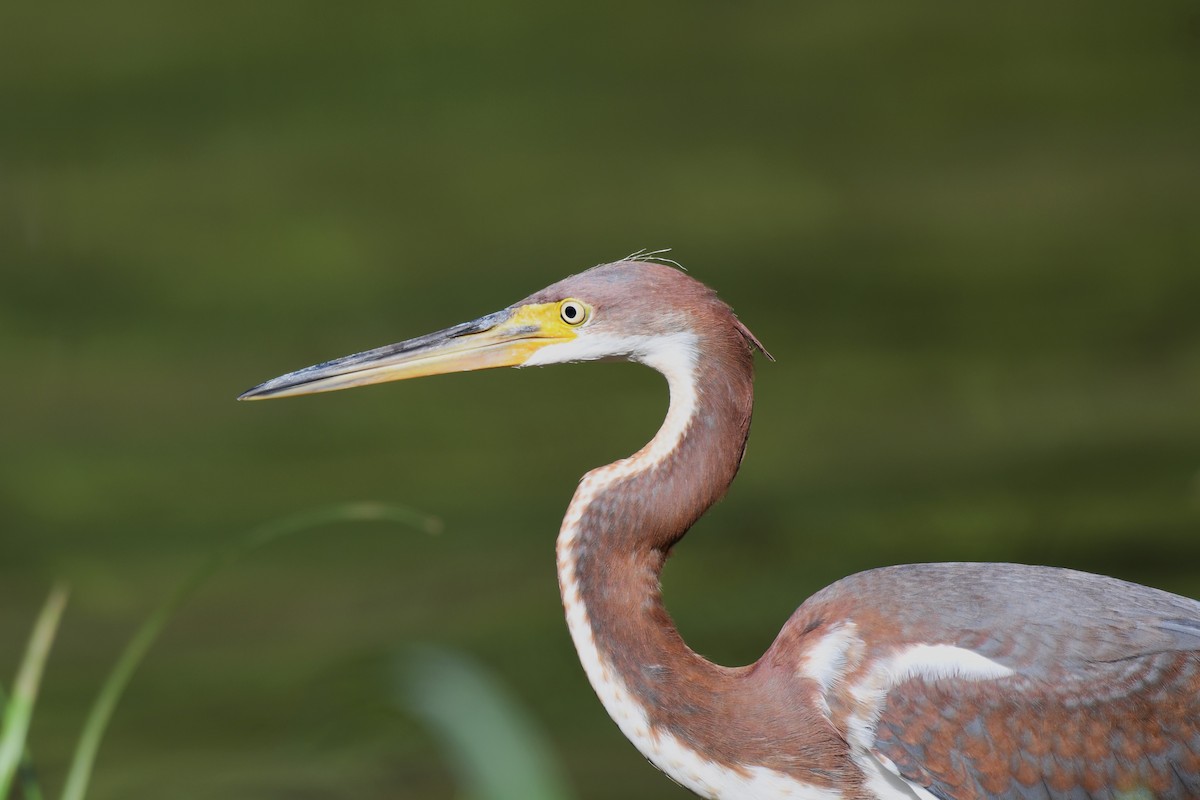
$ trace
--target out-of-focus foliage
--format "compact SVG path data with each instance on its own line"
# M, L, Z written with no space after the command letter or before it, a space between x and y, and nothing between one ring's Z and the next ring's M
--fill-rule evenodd
M154 610L136 630L105 677L87 714L64 781L62 800L85 800L98 752L112 717L136 671L168 623L199 590L222 570L260 548L296 533L337 523L356 522L385 522L398 523L428 532L440 531L440 521L406 508L377 504L357 503L329 507L300 513L278 519L254 529L226 545L192 570Z
M399 653L395 662L395 700L399 708L422 719L444 744L444 749L463 785L463 795L471 800L569 800L574 796L553 751L536 724L487 671L469 659L446 649L426 645L409 647Z
M726 664L753 660L805 595L847 573L885 563L964 558L1072 565L1200 595L1200 25L1194 2L1018 4L553 3L41 2L0 3L0 664L17 664L30 621L54 578L72 584L72 602L46 672L30 742L48 775L61 774L95 686L138 616L230 531L318 504L366 499L407 504L445 517L445 537L398 537L380 530L291 541L221 577L165 631L112 721L91 798L448 797L455 785L433 738L392 712L382 664L398 641L442 641L489 664L550 732L582 797L684 797L625 744L587 687L560 618L552 550L559 517L583 471L633 451L653 433L666 403L660 378L632 366L605 364L453 376L335 395L247 405L232 398L258 381L311 362L414 335L496 309L569 272L646 247L670 246L693 275L717 287L779 359L761 367L755 430L739 482L683 545L666 573L667 602L692 646Z
M411 647L394 657L394 698L400 709L423 720L441 740L468 797L481 800L566 800L572 796L552 754L535 725L486 671L463 656L436 647ZM404 508L359 503L327 508L283 518L255 529L219 551L184 580L139 627L104 680L88 714L64 782L62 800L85 800L95 760L109 722L134 673L168 622L200 588L225 567L258 548L292 534L335 522L386 521L401 523L429 532L440 532L440 521ZM0 797L7 797L13 784L18 782L23 800L41 800L44 796L36 764L25 744L41 679L66 601L66 587L55 587L38 618L16 678L12 697L0 691Z
M55 586L38 616L15 679L12 694L0 693L2 704L2 724L0 728L0 797L8 797L11 788L19 783L26 800L34 800L41 795L33 769L32 756L27 747L27 737L45 667L67 599L66 587Z

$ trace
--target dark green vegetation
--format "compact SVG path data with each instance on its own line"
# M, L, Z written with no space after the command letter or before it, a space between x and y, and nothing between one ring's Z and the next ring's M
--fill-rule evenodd
M420 718L440 740L462 788L473 800L568 800L573 796L545 738L503 686L470 659L438 647L400 647L388 661L392 681L390 696L398 711ZM370 503L350 503L298 514L260 526L223 547L181 581L136 630L101 683L84 722L63 781L61 800L85 800L97 755L112 718L132 678L172 617L213 577L257 549L297 533L350 522L390 522L433 534L441 531L440 521L404 508ZM21 800L43 800L42 773L26 742L41 679L67 600L67 588L58 583L38 616L10 694L0 692L0 797L9 797L10 787L17 786Z
M646 247L670 246L694 275L718 287L780 361L760 368L758 413L747 461L731 494L681 547L666 576L668 602L692 646L726 664L754 659L805 595L856 569L903 561L989 559L1078 566L1200 596L1200 14L1193 3L1009 5L987 10L932 4L589 4L15 3L0 7L0 670L9 685L33 618L56 577L73 590L44 681L30 740L53 793L96 685L139 620L192 568L236 531L316 505L353 500L401 502L444 518L441 538L361 526L281 543L218 578L174 620L130 687L98 759L91 798L448 797L454 788L434 738L392 709L388 655L398 642L429 639L470 652L497 672L555 739L583 797L686 797L640 760L591 696L559 615L552 540L578 474L641 446L665 410L661 379L636 367L612 364L464 375L296 400L239 406L232 397L260 380L315 361L414 335L496 309L572 271Z

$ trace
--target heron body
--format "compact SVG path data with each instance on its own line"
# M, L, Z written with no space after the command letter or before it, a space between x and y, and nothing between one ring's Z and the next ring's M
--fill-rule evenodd
M710 289L674 268L656 263L623 260L565 279L497 313L441 332L289 373L245 393L247 400L286 396L453 371L624 357L664 373L672 396L668 414L656 436L637 454L585 474L566 513L557 542L558 575L568 626L586 674L609 714L642 754L681 785L706 798L795 798L799 800L1132 800L1200 798L1200 602L1147 587L1066 569L1008 564L945 563L884 567L845 578L806 600L758 662L738 669L715 665L687 648L662 603L659 576L672 547L729 487L742 460L753 409L753 354L762 346Z

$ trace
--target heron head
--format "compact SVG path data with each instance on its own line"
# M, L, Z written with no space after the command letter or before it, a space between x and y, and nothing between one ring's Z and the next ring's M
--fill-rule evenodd
M242 394L239 399L265 399L323 392L388 381L498 367L520 367L603 359L629 359L663 369L681 359L695 359L702 337L736 337L745 352L763 348L711 289L675 268L655 262L626 260L599 266L564 279L500 311L431 334L318 364L272 379Z

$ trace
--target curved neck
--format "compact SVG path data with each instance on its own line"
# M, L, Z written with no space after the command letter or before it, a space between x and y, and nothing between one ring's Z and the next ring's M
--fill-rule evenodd
M686 784L657 754L669 742L679 743L710 760L736 763L736 737L715 735L728 726L727 711L736 704L723 701L741 672L714 665L687 648L662 603L659 576L671 548L728 488L741 462L749 429L753 399L753 356L740 336L714 342L687 334L637 358L667 376L672 400L665 422L653 440L636 454L584 476L565 517L558 541L559 580L569 627L589 679L609 712L645 756Z
M713 664L687 648L662 603L659 578L670 549L728 488L740 465L750 425L753 394L753 357L742 334L735 328L724 338L675 337L658 341L655 351L634 354L636 358L666 375L672 400L665 422L652 441L635 455L585 475L565 516L557 545L559 580L569 629L588 678L611 717L644 756L682 785L705 798L781 797L833 800L845 795L835 787L851 781L855 773L844 741L821 711L814 692L797 690L794 664L768 656L749 666L730 669Z
M583 479L564 520L562 535L575 537L612 552L658 551L662 557L728 489L741 463L749 431L753 404L753 361L746 347L724 342L733 352L720 353L719 344L686 333L663 340L653 352L640 354L637 359L665 375L670 389L670 408L655 438L634 455L590 472Z

